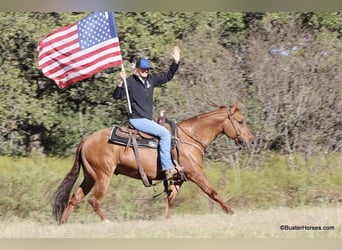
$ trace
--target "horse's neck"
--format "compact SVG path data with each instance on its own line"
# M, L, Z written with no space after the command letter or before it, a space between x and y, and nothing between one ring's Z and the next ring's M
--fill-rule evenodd
M190 136L199 141L203 144L208 146L216 139L218 135L222 133L223 127L222 125L225 118L220 109L216 111L214 111L201 115L197 116L179 123L182 129L184 129Z

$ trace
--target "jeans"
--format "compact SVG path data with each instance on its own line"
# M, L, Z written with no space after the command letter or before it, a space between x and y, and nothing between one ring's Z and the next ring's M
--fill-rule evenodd
M144 118L138 118L134 119L129 119L129 123L135 128L143 132L159 137L160 142L159 143L159 151L161 163L162 170L164 171L173 168L172 160L171 159L171 136L169 132L166 128L151 120Z

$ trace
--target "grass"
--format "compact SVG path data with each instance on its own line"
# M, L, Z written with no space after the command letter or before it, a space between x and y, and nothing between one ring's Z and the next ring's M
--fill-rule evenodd
M209 180L226 203L230 205L235 211L250 209L267 209L279 207L300 208L300 207L333 206L341 204L342 200L342 179L341 154L312 156L308 159L300 155L293 155L290 162L288 156L271 153L265 153L245 159L241 157L237 163L231 165L220 162L205 161L204 170ZM42 223L52 223L50 200L57 187L71 167L74 159L70 158L63 159L46 157L42 158L38 157L13 159L8 157L0 157L0 187L1 191L0 210L0 221L5 222L14 218ZM114 176L103 201L104 210L108 218L120 222L140 220L155 220L163 216L166 203L166 198L164 194L154 199L151 197L163 191L162 185L157 186L155 190L151 188L145 188L139 180L135 180L122 176ZM173 215L182 216L183 214L200 216L210 213L221 213L221 209L192 183L187 181L183 186L174 206ZM70 220L72 224L83 223L96 223L98 219L87 202L87 197L71 214ZM82 178L78 178L75 188L80 184Z
M101 222L70 223L63 225L40 223L33 221L16 219L11 222L0 222L0 237L5 238L140 238L144 239L159 238L264 238L340 238L342 235L342 206L334 206L332 207L312 207L290 208L281 207L277 208L250 210L237 210L233 216L228 216L222 213L217 213L197 215L187 214L173 216L171 219L167 220L161 217L148 220L129 220L123 221ZM294 226L306 226L306 230L280 230L281 225ZM333 226L332 230L323 230L323 226ZM308 228L312 226L317 227L321 227L321 230L313 230Z

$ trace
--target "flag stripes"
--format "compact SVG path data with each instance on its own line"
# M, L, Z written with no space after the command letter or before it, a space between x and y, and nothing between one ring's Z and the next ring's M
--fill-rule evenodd
M44 37L39 41L38 48L39 53L38 58L38 63L44 75L56 82L61 89L91 76L104 69L117 66L122 64L122 60L119 41L116 32L113 12L110 16L103 13L94 13L77 23L59 29ZM79 23L83 22L82 39L79 35ZM81 42L86 43L91 42L88 48L82 49L80 45ZM85 32L87 28L89 24L89 32ZM96 33L99 29L102 33Z

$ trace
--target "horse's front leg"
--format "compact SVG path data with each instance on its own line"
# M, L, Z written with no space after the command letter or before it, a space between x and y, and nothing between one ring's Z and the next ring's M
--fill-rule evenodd
M232 209L224 203L224 201L220 198L218 194L208 181L206 176L205 175L202 171L203 170L197 170L195 174L187 177L193 182L213 200L219 204L224 211L224 212L228 214L232 214L234 213Z
M180 182L176 184L171 184L168 186L167 195L167 204L165 214L165 216L167 219L170 218L173 205L176 199L178 193L183 182Z

